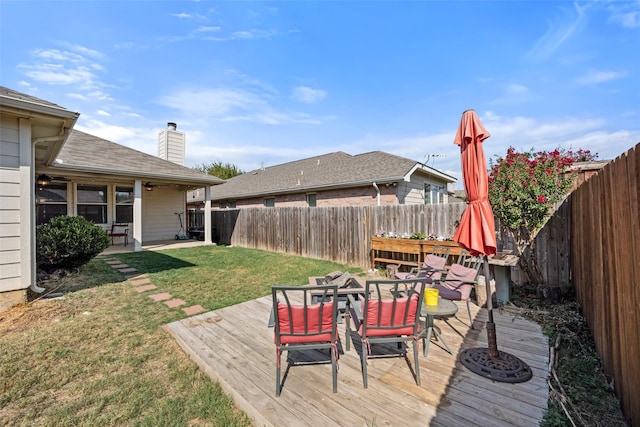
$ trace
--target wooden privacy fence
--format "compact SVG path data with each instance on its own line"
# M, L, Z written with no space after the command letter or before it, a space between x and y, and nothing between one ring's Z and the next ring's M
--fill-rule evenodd
M433 205L412 205L365 207L352 206L338 207L289 207L229 209L212 211L212 225L218 238L218 243L229 244L334 261L341 263L370 268L371 237L382 231L410 234L420 232L426 235L433 233L439 236L451 236L466 206L464 203Z
M639 144L610 163L595 176L588 180L571 195L571 271L579 302L592 332L597 349L603 361L606 374L611 378L625 415L632 426L640 426L640 218L640 153Z

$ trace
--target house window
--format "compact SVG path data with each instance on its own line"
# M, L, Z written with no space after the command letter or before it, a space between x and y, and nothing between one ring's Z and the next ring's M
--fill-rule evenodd
M424 184L424 204L440 204L445 203L446 187L444 186L427 183Z
M310 207L316 207L316 196L318 196L314 193L310 194L308 194L306 195L307 205Z
M222 209L226 209L227 207L227 203L225 202L220 202L219 204L219 208Z
M275 199L273 198L265 198L264 201L264 206L267 207L275 207Z
M77 214L96 224L107 224L107 187L99 185L81 185L83 184L77 186Z
M133 189L132 187L116 187L115 193L116 213L115 217L115 221L119 223L133 223L133 204L134 200Z
M232 209L234 209L238 206L236 206L236 201L231 201L228 203L228 207Z
M49 184L45 186L36 186L36 221L37 225L48 223L54 217L67 215L67 184Z

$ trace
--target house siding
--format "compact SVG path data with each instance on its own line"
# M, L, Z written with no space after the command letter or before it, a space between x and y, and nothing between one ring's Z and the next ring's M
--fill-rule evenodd
M158 157L180 165L184 165L185 157L185 149L186 139L184 133L168 129L165 129L158 134L158 145L159 149L158 153Z
M21 158L22 154L31 154L30 135L23 135L28 138L26 150L21 149L21 125L26 130L30 122L6 117L2 117L0 124L0 293L9 293L0 297L0 309L18 302L24 298L25 290L30 284L30 277L29 272L22 263L30 261L30 253L29 236L22 236L21 230L26 226L30 226L31 216L27 214L31 210L25 209L25 215L21 215L21 208L25 208L25 202L21 199L22 183L30 188L29 181L23 183L24 178L28 178L30 174L21 172L21 165L30 166L31 158Z
M183 227L185 219L185 193L177 189L159 187L151 191L143 193L142 204L143 217L142 222L142 228L143 242L149 242L175 239L180 227L177 212L182 213Z
M321 191L311 191L303 193L268 196L257 198L238 199L236 202L236 208L263 207L265 198L274 198L276 207L307 207L307 194L316 194L316 207L323 207L348 206L377 206L376 191L372 185L371 187L362 187ZM396 187L380 186L380 205L394 205L398 204L398 199L396 195ZM228 202L212 202L213 209L219 209L221 205L228 205Z

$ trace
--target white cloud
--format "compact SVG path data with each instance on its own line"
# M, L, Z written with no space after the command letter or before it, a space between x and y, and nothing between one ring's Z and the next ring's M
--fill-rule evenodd
M96 113L100 116L106 116L108 117L112 115L108 112L103 110L98 110Z
M526 55L527 58L536 61L543 61L549 59L555 52L559 48L569 40L572 36L583 28L587 17L585 12L590 5L580 6L574 2L574 12L564 11L568 16L556 22L549 22L547 31L540 37Z
M83 66L72 69L68 69L60 64L42 64L26 65L24 64L20 66L25 70L24 74L36 81L52 85L76 85L83 88L87 88L94 85L95 75L88 68Z
M219 26L201 26L194 31L197 32L202 33L207 32L216 32L221 30L221 27Z
M185 117L198 117L203 121L214 119L225 122L243 121L255 123L274 125L293 123L320 124L322 120L318 118L313 118L304 113L283 111L271 105L272 93L263 91L229 87L208 89L198 88L180 89L165 95L157 100L159 104L179 111L179 114Z
M293 89L291 96L291 98L299 102L311 104L319 102L327 96L327 92L323 90L318 89L314 89L310 87L302 86L298 86Z
M519 84L512 83L507 86L507 92L511 94L522 94L527 93L530 91L529 90L526 86Z
M74 128L81 131L143 152L152 155L157 155L157 137L159 129L133 127L131 126L122 126L110 124L86 115L81 115L80 119Z
M640 12L629 12L631 13L627 13L620 16L620 21L623 26L629 28L636 28L640 27Z
M597 84L609 81L623 77L626 73L621 72L609 71L600 71L592 70L587 73L576 80L577 83L583 85L590 85Z
M284 33L272 29L268 30L256 29L249 30L244 30L232 32L230 35L212 36L204 37L204 40L217 41L243 40L258 39L262 39L269 38L286 34L292 33L294 31L288 31Z

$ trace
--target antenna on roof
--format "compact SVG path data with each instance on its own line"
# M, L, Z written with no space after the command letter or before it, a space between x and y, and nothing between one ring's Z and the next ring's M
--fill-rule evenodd
M432 159L439 157L446 157L446 155L438 154L426 154L424 158L427 160L423 160L423 164L428 165L428 162ZM435 160L434 163L435 165Z

